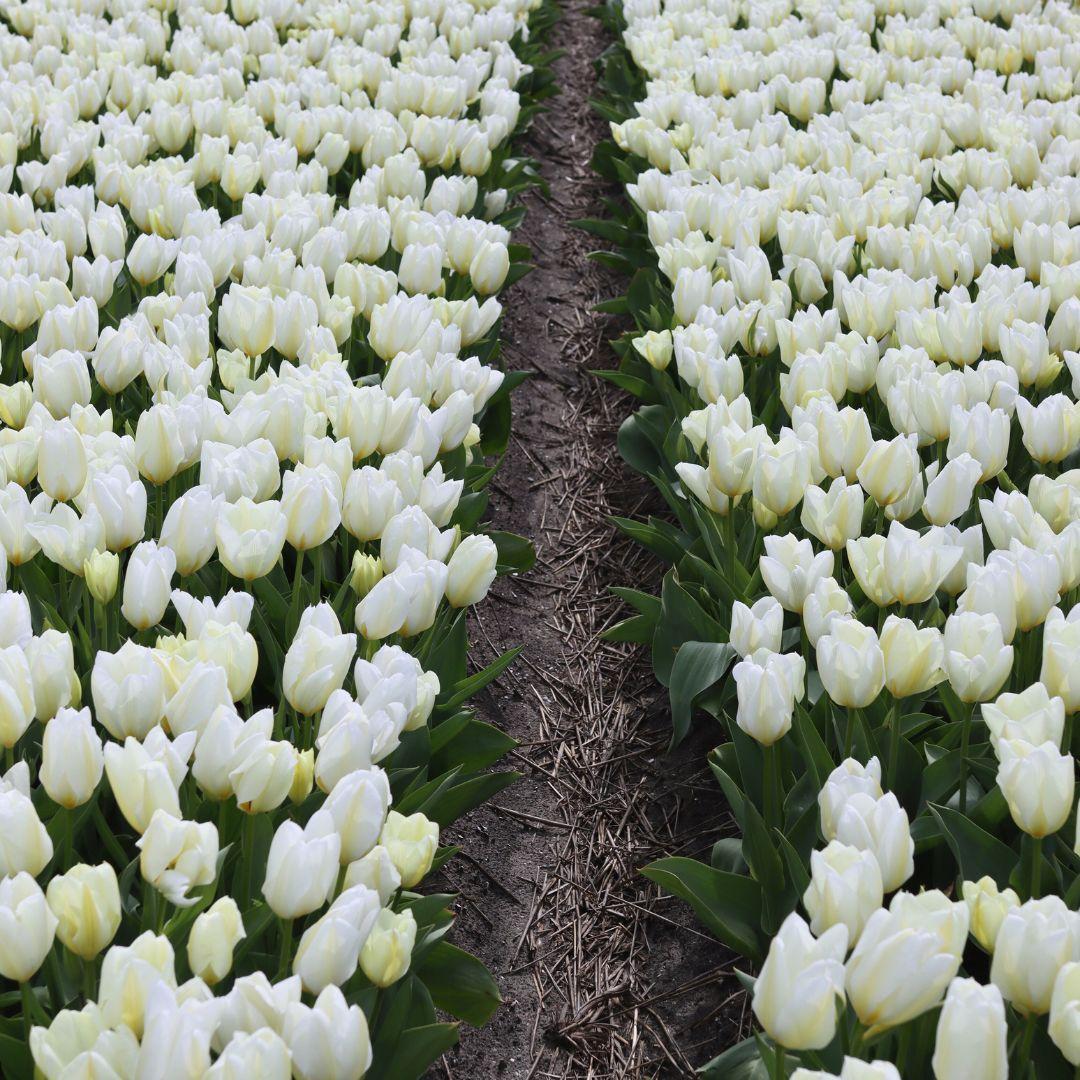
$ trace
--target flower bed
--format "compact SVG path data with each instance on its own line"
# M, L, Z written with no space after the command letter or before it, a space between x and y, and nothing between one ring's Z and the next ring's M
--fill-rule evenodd
M657 675L670 691L675 741L686 736L695 708L718 720L725 739L709 758L741 834L715 845L710 863L671 857L644 872L691 903L710 930L757 966L752 1008L761 1031L705 1068L713 1076L939 1077L1071 1076L1080 1059L1080 930L1073 717L1080 705L1079 504L1080 214L1077 12L1059 2L701 3L628 0L602 12L620 39L601 60L614 142L598 149L595 167L624 185L630 202L585 225L615 249L596 256L632 275L626 296L606 304L637 327L616 343L621 366L606 376L642 401L619 435L622 455L657 484L671 516L622 526L672 564L659 597L622 589L636 613L612 633L650 645Z
M509 145L552 88L541 44L553 10L535 0L451 4L242 0L32 3L0 8L0 313L3 377L0 387L0 738L7 760L0 788L0 1050L4 1076L417 1078L458 1036L436 1011L481 1025L500 1000L484 965L448 942L451 896L418 892L425 875L454 853L438 844L440 829L511 782L514 773L488 771L514 743L466 705L516 654L470 672L465 616L498 575L530 565L528 541L483 528L488 483L508 442L512 376L498 368L499 292L528 270L510 232L523 212L511 202L534 178Z

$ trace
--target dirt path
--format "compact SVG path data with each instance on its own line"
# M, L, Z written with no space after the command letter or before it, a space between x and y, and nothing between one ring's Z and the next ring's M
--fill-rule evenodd
M598 633L626 614L608 588L615 583L651 588L659 581L660 567L610 526L607 515L640 516L652 497L645 481L628 472L615 451L615 433L631 404L587 372L614 361L606 342L617 328L591 308L623 287L586 257L592 242L569 225L575 218L602 214L603 186L589 169L589 156L606 129L587 104L595 90L593 62L608 42L583 0L567 0L551 46L566 50L555 66L562 93L534 125L523 150L539 162L552 196L532 196L520 238L531 246L537 269L508 293L503 334L507 366L537 372L515 395L512 447L493 487L493 523L535 539L539 564L526 578L499 582L472 628L479 663L518 643L525 653L478 704L480 714L521 741L514 765L525 774L512 788L459 824L447 840L461 839L466 854L451 861L440 885L460 893L455 941L484 958L499 980L506 1004L485 1030L464 1029L461 1044L434 1073L464 1080L684 1075L732 1039L739 1006L725 1005L733 989L726 957L680 904L659 896L636 869L662 853L702 854L725 826L717 788L703 768L710 733L702 732L673 758L662 754L669 732L647 658L637 650L598 641Z

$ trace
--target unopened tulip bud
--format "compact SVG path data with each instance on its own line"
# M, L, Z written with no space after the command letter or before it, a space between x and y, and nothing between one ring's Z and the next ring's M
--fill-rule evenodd
M364 1013L358 1005L349 1006L341 990L336 985L329 985L319 994L312 1008L297 1001L289 1003L285 1009L282 1036L291 1051L293 1075L304 1080L329 1080L333 1078L361 1078L371 1064L372 1054L367 1022Z
M1056 977L1052 993L1049 1020L1049 1035L1054 1044L1071 1065L1080 1067L1080 962L1072 961L1062 966Z
M121 902L116 871L110 863L105 862L95 866L80 864L74 866L64 874L55 876L49 881L46 895L51 909L57 920L57 936L65 947L84 960L91 961L111 943L119 927L121 919Z
M392 862L398 870L404 887L411 889L420 882L431 867L438 846L439 826L420 813L405 816L391 810L387 815L379 840L380 845L386 849Z
M996 939L990 979L1001 991L1002 995L1021 1015L1044 1014L1049 1011L1054 983L1058 973L1065 964L1080 960L1080 914L1069 909L1060 896L1052 895L1029 901L1010 910L1004 917Z
M932 1067L936 1080L967 1080L973 1076L984 1080L1008 1080L1007 1026L1003 998L995 985L982 985L970 978L955 978L949 986L937 1025Z
M298 805L304 802L312 790L314 783L315 753L312 748L299 753L296 758L291 786L288 797L293 804Z
M57 922L39 885L29 873L21 872L13 877L6 877L0 880L0 975L15 982L26 983L40 968L53 944Z
M1048 741L1036 746L1022 739L1003 740L996 745L999 761L997 783L1005 798L1014 822L1025 832L1034 837L1041 838L1056 832L1064 825L1072 809L1075 784L1075 764L1071 754L1061 753L1053 742Z
M803 897L803 903L811 919L811 929L818 937L833 925L842 924L847 927L851 944L856 944L868 917L882 905L883 895L881 872L874 854L832 841L823 850L811 852L811 882Z
M345 874L343 888L347 890L355 885L364 885L378 893L381 905L385 906L397 890L402 884L401 877L386 848L378 845L361 858L349 864Z
M874 801L882 796L880 761L874 756L865 766L849 757L832 771L818 794L822 833L827 841L834 839L840 814L849 799L856 794L866 794Z
M400 979L408 971L417 930L416 920L410 910L396 913L387 908L381 908L374 925L362 948L360 955L360 965L364 973L373 984L381 988L386 988Z
M168 605L171 591L171 580L176 568L176 557L169 547L159 547L155 541L147 541L137 545L131 553L125 572L124 587L121 611L125 619L138 630L144 630L161 622Z
M642 335L633 339L633 345L635 349L648 363L653 368L661 371L667 368L672 357L673 349L672 333L669 328L662 331L649 331Z
M846 844L874 853L880 867L885 892L892 892L910 878L914 871L913 857L914 843L911 837L908 816L892 791L875 798L868 793L856 792L845 801L836 819L836 838Z
M117 590L119 575L119 558L117 554L110 552L96 551L84 561L83 568L85 581L93 599L99 603L106 605L111 601Z
M66 633L49 628L25 644L24 648L29 665L34 690L35 714L40 721L46 722L67 706L79 706L81 699L81 685L74 666L74 655L71 637Z
M797 654L769 653L762 648L734 666L732 672L737 688L738 705L736 720L739 727L764 746L771 746L790 730L795 703L802 700L805 690L805 661Z
M88 707L78 710L63 708L46 725L42 738L42 761L39 778L48 795L57 803L69 810L85 803L91 798L101 779L104 767L103 744L93 725Z
M235 1034L218 1058L205 1074L205 1080L246 1080L255 1076L262 1080L289 1080L293 1073L290 1049L281 1036L268 1026L251 1032L243 1032Z
M27 729L35 714L36 707L33 678L24 650L16 644L0 649L0 744L9 749L14 747Z
M233 966L233 953L237 944L246 936L242 916L236 903L231 896L223 896L197 917L191 929L187 944L187 957L192 973L203 980L209 986L214 986L228 975Z
M279 826L271 842L262 892L272 911L282 919L293 919L310 913L323 905L333 889L338 873L341 839L334 829L334 820L319 810L303 829L294 821L285 821Z
M358 551L353 556L350 575L350 586L356 594L359 599L363 599L383 576L383 569L381 559Z
M820 1050L832 1041L836 1031L837 1005L844 1000L844 962L848 941L847 928L837 923L816 940L803 918L793 912L784 921L770 945L769 951L755 984L752 999L753 1013L767 1034L780 1045L792 1050Z
M911 620L891 615L886 618L880 633L880 646L884 659L886 689L897 699L924 693L942 681L945 677L942 668L944 650L941 632L935 627L918 628Z
M751 608L737 600L732 606L729 640L736 652L744 659L761 648L774 653L780 652L784 618L782 606L772 596L760 598Z
M451 606L460 608L476 604L485 597L495 577L498 552L495 544L490 537L474 534L464 539L451 556L448 566L446 597Z
M968 930L968 910L962 902L952 902L940 891L930 890L917 895L901 892L894 897L888 909L881 908L870 917L847 965L846 985L850 1000L861 1023L875 1031L900 1025L937 1005L958 970Z
M846 708L860 708L869 705L879 694L884 684L885 676L884 657L875 631L854 619L845 619L833 622L829 633L819 639L817 646L817 658L820 677L827 693L836 704Z
M993 952L998 932L1006 914L1020 903L1018 895L1010 887L1000 890L992 878L985 876L976 882L964 881L962 885L962 896L969 909L971 934L985 951Z

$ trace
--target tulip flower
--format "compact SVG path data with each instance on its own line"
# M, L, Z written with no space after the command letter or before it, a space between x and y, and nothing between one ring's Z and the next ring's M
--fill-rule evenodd
M249 1077L257 1076L265 1080L289 1080L292 1075L292 1060L289 1048L282 1037L268 1027L249 1033L241 1033L234 1036L225 1047L222 1053L205 1074L206 1080L244 1080Z
M377 921L382 909L377 892L360 883L344 891L331 905L325 914L304 932L296 952L293 967L308 992L317 995L329 985L342 986L355 972L359 962L360 952Z
M1049 1035L1054 1044L1071 1065L1080 1067L1080 962L1070 961L1062 966L1056 976L1052 992L1049 1019Z
M771 746L790 730L795 702L802 700L804 692L805 664L803 658L795 654L769 653L762 648L734 666L732 673L737 687L738 705L736 721L740 728L764 746Z
M786 918L770 945L768 954L755 983L752 1000L753 1013L768 1035L780 1045L793 1050L820 1050L831 1042L836 1030L837 1003L844 1001L844 976L843 961L847 946L847 929L842 923L833 926L816 940L800 916L794 913Z
M401 979L408 970L418 928L413 913L408 910L395 914L388 908L381 908L360 952L360 965L366 977L377 987L386 988Z
M49 797L68 810L85 803L90 799L102 777L104 762L102 741L93 727L89 709L76 710L63 708L46 725L42 738L42 761L39 777Z
M881 872L874 853L847 846L834 839L823 850L811 852L811 882L803 896L803 903L811 918L810 927L818 937L832 926L842 924L847 927L849 943L856 944L868 917L882 905L883 895Z
M1009 910L1002 921L996 938L990 978L1000 990L1003 996L1021 1015L1044 1014L1049 1011L1054 983L1059 971L1065 964L1080 960L1080 914L1069 910L1059 896L1048 896L1041 899L1033 899Z
M412 889L419 883L430 869L438 847L439 826L420 813L404 816L391 810L386 816L378 842L387 852L392 862L398 871L405 888Z
M1007 1027L1004 1005L1000 991L993 984L984 986L970 978L955 978L949 986L938 1022L932 1066L936 1080L960 1080L973 1076L994 1080L1008 1080Z
M860 1022L875 1032L902 1024L937 1006L957 971L968 930L968 910L962 902L951 902L940 891L932 890L917 895L901 892L894 897L888 909L883 908L871 915L847 965L846 976L847 993Z
M1075 766L1072 754L1061 754L1051 740L1037 746L1017 738L999 740L996 747L999 760L997 782L1008 804L1011 816L1019 828L1038 840L1058 831L1065 823L1072 809L1075 784Z
M962 896L969 909L971 934L985 951L993 953L998 932L1005 915L1020 904L1019 897L1012 888L1000 889L991 877L985 875L976 882L964 881L962 885Z
M818 671L827 693L836 704L848 708L860 708L870 704L879 694L884 684L885 676L884 657L875 631L852 618L833 621L828 634L819 639L817 645Z
M56 919L56 935L65 947L86 961L92 960L113 941L121 921L121 901L116 871L110 863L105 862L95 866L77 864L65 873L54 876L48 883L46 895L49 906Z
M222 896L196 917L188 937L187 948L188 963L191 971L210 986L214 986L228 975L233 965L233 955L236 945L246 936L242 915L234 899L230 896Z
M24 871L0 880L0 975L15 982L26 983L40 968L53 944L57 922L40 887L30 874Z
M366 1017L358 1005L348 1006L338 986L328 985L318 996L313 1007L296 1002L287 1005L281 1035L291 1051L293 1075L302 1080L325 1080L330 1077L360 1078L371 1064L372 1056Z
M334 829L334 822L330 815L319 810L303 829L293 821L285 821L276 830L269 850L263 894L274 913L283 919L292 919L311 913L325 903L336 881L342 839Z
M211 883L215 879L218 850L218 834L214 823L199 823L183 820L159 808L154 813L136 845L140 851L140 870L144 879L155 887L172 903L181 907L191 906L196 900L187 894L191 888Z

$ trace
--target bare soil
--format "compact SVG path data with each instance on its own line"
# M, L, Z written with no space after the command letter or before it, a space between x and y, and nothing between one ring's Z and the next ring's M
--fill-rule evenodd
M611 526L608 515L640 516L656 508L648 482L630 472L614 449L618 425L632 408L632 401L589 372L615 364L608 341L620 328L592 307L626 286L586 257L594 242L570 224L580 217L602 215L601 197L613 195L588 168L593 148L608 132L587 103L595 88L593 62L608 42L583 0L567 0L551 44L565 52L555 64L561 94L534 124L522 151L537 160L551 196L532 195L519 239L531 246L536 269L506 295L503 332L506 366L535 372L514 395L513 439L492 494L492 525L532 537L539 551L536 569L521 578L500 580L476 616L471 632L480 664L521 643L525 653L477 703L479 714L520 740L512 765L524 774L512 788L461 821L444 839L464 847L434 885L459 893L454 941L482 957L498 978L505 1003L487 1028L462 1030L462 1042L433 1069L432 1076L517 1080L539 1077L628 1078L687 1075L740 1036L746 1004L731 973L733 958L698 926L686 905L662 895L637 870L663 853L706 857L712 843L731 829L720 792L705 767L705 754L718 732L701 728L672 756L665 752L671 728L645 651L600 640L599 633L627 614L609 586L657 588L663 568Z

